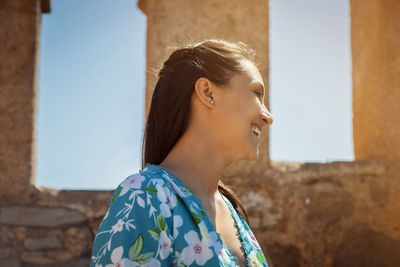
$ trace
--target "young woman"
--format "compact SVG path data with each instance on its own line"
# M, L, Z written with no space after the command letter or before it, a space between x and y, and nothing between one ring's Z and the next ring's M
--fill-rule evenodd
M255 52L242 42L231 42L213 39L183 47L174 51L165 62L159 72L146 125L143 143L143 157L142 170L126 178L113 193L109 208L98 229L92 251L91 266L268 266L262 250L249 227L247 215L237 196L220 179L225 168L232 163L244 159L255 159L258 154L258 145L262 128L271 124L273 120L263 101L265 91L263 81L254 61Z

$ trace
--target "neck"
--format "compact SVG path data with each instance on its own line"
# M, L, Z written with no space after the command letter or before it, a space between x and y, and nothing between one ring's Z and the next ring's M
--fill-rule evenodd
M183 136L170 152L165 159L160 165L181 179L183 183L201 199L214 199L214 197L218 192L218 181L222 176L224 170L230 163L223 159L222 148L215 144L217 142L212 142L211 138L205 138L201 134L197 135L192 134L189 139L188 135Z

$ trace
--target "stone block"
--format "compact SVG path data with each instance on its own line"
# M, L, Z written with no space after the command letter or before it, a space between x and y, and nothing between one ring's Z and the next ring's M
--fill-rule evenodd
M14 236L13 232L12 232L10 227L3 227L3 225L0 229L0 247L3 247L12 246L14 242L13 241L15 237Z
M53 266L57 266L61 262L66 262L74 258L74 257L69 251L65 250L50 250L48 251L24 251L21 256L21 260L28 263L33 264L52 264Z
M27 233L27 228L22 226L16 226L18 227L13 227L12 230L17 240L25 240Z
M65 231L65 247L75 256L80 256L88 252L90 247L90 243L92 242L92 239L90 231L88 228L71 227Z
M0 266L9 267L20 267L21 265L20 266L20 262L17 257L12 257L10 258L0 258Z
M52 235L47 237L41 238L29 238L25 240L24 241L24 247L29 250L53 249L58 249L63 247L60 237L57 235Z
M0 258L7 258L11 257L16 256L16 249L13 247L0 247Z
M4 207L0 207L0 223L2 224L15 225L37 227L62 227L81 223L85 221L86 219L81 213L63 208L42 208L38 207L18 206L6 206Z

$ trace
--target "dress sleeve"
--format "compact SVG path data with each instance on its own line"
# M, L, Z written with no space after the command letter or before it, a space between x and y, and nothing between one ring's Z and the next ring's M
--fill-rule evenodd
M92 251L91 266L95 267L128 266L171 266L173 259L172 247L173 243L172 230L172 220L165 216L167 206L161 200L163 193L162 187L156 179L149 179L139 173L127 177L117 188L112 195L109 208L98 229L94 242Z

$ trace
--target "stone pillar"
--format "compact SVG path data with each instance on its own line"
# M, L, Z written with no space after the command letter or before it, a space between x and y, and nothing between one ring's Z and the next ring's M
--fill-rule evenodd
M269 106L268 95L269 90L268 71L268 0L256 0L249 2L241 0L210 0L198 1L176 0L138 0L138 6L147 16L147 47L146 54L147 64L145 118L147 118L157 74L154 70L164 62L168 56L165 51L166 47L181 45L186 42L202 40L208 38L220 38L237 41L243 41L256 50L260 73L262 74L266 88L266 95L265 102L267 107ZM259 146L259 152L258 163L264 163L269 164L269 131L265 127ZM246 168L236 166L240 169Z
M400 219L400 205L399 201L400 197L400 21L399 17L400 11L400 0L370 0L366 1L360 0L351 0L351 33L353 72L353 127L355 159L370 159L374 158L381 159L387 167L387 173L385 178L388 182L388 201L384 208L387 215L387 220L397 231L397 237L400 238L400 228L395 227Z
M40 22L42 10L49 13L49 1L31 0L2 0L0 6L0 59L0 127L1 131L0 140L0 200L4 203L19 198L24 198L34 182L35 166L35 131L37 92L37 75Z

